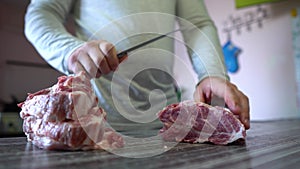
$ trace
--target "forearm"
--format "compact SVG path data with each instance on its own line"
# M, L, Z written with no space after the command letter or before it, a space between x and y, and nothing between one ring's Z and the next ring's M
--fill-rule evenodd
M183 32L185 43L188 49L189 55L191 59L192 63L200 81L206 77L211 76L215 76L227 79L229 79L227 73L224 63L223 55L216 28L213 22L210 18L206 10L205 5L202 0L191 0L190 3L183 2L183 0L178 0L178 5L177 10L178 16L182 19L179 19L179 24L184 27L193 25L195 28L185 32Z
M56 1L42 1L44 0L35 1L33 0L29 6L25 16L25 34L27 38L33 45L43 58L52 66L63 73L68 74L67 64L67 60L70 55L73 51L84 43L84 42L76 38L67 32L63 24L69 12L70 8L72 4L72 0Z

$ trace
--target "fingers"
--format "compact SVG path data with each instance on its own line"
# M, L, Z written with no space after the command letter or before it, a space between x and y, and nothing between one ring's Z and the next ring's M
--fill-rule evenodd
M207 78L202 81L197 87L196 91L194 95L195 100L204 102L210 104L210 103L212 96L216 96L224 99L225 103L231 111L233 113L239 116L240 121L244 124L245 128L248 129L250 128L249 104L249 100L247 96L242 93L235 85L226 80L214 77L210 77L212 78Z
M113 45L112 44L105 41L91 41L86 43L74 52L73 53L70 57L68 61L68 67L71 72L78 73L78 71L85 71L92 77L99 77L103 74L107 74L111 72L116 70L120 62L119 61L117 57L117 53Z
M84 67L78 62L76 62L74 68L74 73L78 73L82 71L85 71Z
M97 71L98 72L102 74L106 74L110 72L112 70L109 67L107 62L105 56L100 49L101 48L96 47L92 47L88 52L88 57L91 59L92 63L89 63L89 66L94 66L96 71L95 70L93 75L95 75ZM87 70L88 72L90 71L88 70ZM90 73L92 73L91 71Z
M244 125L247 130L248 129L250 128L250 122L249 110L250 112L249 104L249 100L247 96L246 96L240 91L235 87L228 87L228 89L225 93L224 99L226 104L228 107L234 114L239 115L240 122L241 121Z
M195 101L205 102L205 97L204 99L203 93L200 88L195 92L194 91L193 97Z
M119 59L118 61L117 53L115 49L112 44L105 42L104 43L100 43L100 46L99 46L101 50L106 57L106 60L110 69L112 70L116 70L119 64Z
M239 91L238 97L240 101L239 103L240 111L235 112L238 113L240 115L240 119L243 124L244 124L246 129L249 129L250 127L250 118L249 114L250 110L249 105L249 101L248 97L243 94L243 93Z
M202 88L197 88L195 93L194 91L193 97L195 101L198 101L209 104L211 103L211 99L210 94L205 94L208 92L204 92Z
M97 66L95 65L93 60L91 58L87 53L81 53L79 57L78 56L78 61L81 66L82 64L82 66L87 73L88 71L88 73L91 77L95 77L96 74L98 70ZM79 72L74 72L77 73Z

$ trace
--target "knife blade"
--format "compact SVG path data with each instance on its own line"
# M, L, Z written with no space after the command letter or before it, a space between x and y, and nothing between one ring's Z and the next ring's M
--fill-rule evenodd
M158 36L146 41L140 43L132 47L120 52L120 53L117 54L117 57L120 59L122 59L123 56L127 55L127 53L142 47L154 42L163 38L171 34L179 31L182 31L188 28L178 28L180 29L176 29L172 31L166 33Z

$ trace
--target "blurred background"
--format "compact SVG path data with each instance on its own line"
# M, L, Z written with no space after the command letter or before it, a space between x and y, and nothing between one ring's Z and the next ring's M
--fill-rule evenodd
M204 0L210 15L215 23L226 58L225 58L231 81L238 85L239 87L250 99L251 117L253 121L262 121L295 118L300 118L300 45L300 1L292 0L279 0L275 3L268 0ZM19 111L16 104L26 99L27 93L31 93L53 85L62 74L48 66L31 45L25 38L23 30L24 26L24 16L29 0L0 0L0 75L1 79L0 88L0 137L9 136L22 135L22 122L18 115ZM189 82L185 79L179 76L180 72L180 63L176 62L174 69L177 79L183 90L182 97L189 100L192 96L193 89L189 88L193 82ZM176 53L178 55L190 65L184 46L175 42ZM181 37L180 32L176 36Z
M233 62L230 58L230 54L235 54L238 68L229 73L230 79L250 98L251 119L261 121L294 118L300 118L300 60L300 46L300 1L292 0L277 0L271 3L272 0L225 0L221 1L217 0L204 0L209 13L216 25L223 50L229 57L228 61L231 66ZM188 89L184 79L180 76L178 76L179 81L185 90L183 97L190 98L192 95L192 91ZM177 43L177 51L178 55L187 58L181 45ZM180 65L176 64L177 68L173 69L179 74ZM231 45L229 48L225 46L229 41ZM238 49L239 52L233 53L234 49Z

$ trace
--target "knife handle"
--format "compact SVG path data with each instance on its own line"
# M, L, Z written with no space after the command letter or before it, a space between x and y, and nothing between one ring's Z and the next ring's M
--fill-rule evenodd
M120 63L124 61L128 56L127 57L127 52L122 52L118 54L117 55L118 59L119 57L119 61Z
M127 52L120 52L122 53L118 53L117 56L119 59L123 58L126 54L127 56Z

